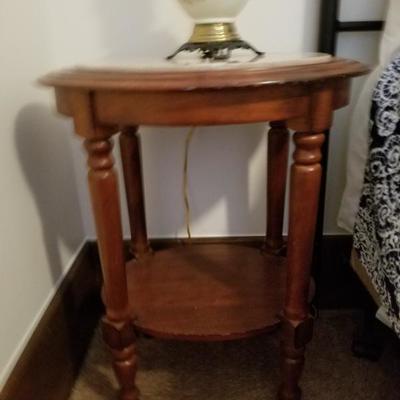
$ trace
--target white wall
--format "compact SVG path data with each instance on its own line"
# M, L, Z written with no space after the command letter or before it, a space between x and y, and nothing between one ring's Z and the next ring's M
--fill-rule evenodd
M52 100L50 94L36 87L35 81L38 76L54 66L49 31L44 17L41 2L6 1L0 2L0 88L0 127L1 135L0 158L0 179L1 185L0 208L0 261L0 384L4 381L32 330L43 309L50 299L61 277L65 272L84 238L84 232L80 210L69 135L70 126L56 118L51 109Z
M68 0L39 0L35 1L1 0L0 5L0 60L1 70L0 123L2 138L0 149L2 195L0 199L0 257L2 264L0 271L0 386L4 381L62 276L68 268L85 235L94 236L85 180L85 161L78 139L73 138L70 122L54 114L52 93L33 85L37 77L55 68L102 58L114 53L123 53L135 56L166 56L189 35L191 24L173 0ZM191 149L190 187L193 215L193 234L204 236L262 234L265 228L265 126L259 124L243 127L202 128L194 138ZM159 129L143 128L144 167L149 228L151 236L176 236L184 233L181 189L183 148L185 129ZM278 1L252 0L241 16L238 24L244 37L265 51L295 51L314 50L316 42L319 0L282 0ZM333 134L331 168L341 179L332 179L328 197L327 232L337 232L335 223L337 198L343 184L345 132Z

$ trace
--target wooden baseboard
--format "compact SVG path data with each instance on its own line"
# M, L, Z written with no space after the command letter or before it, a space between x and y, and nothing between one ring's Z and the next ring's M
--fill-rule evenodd
M327 235L323 237L321 248L321 258L315 272L315 278L317 286L316 301L316 306L320 309L352 309L361 308L365 302L365 290L362 284L354 272L350 264L352 245L352 236L348 235L339 236L331 235Z
M102 307L99 300L100 274L99 264L97 260L97 250L93 243L86 243L63 282L30 340L0 395L0 400L67 400L86 353L89 343L102 311Z
M102 312L100 297L101 279L96 242L88 242L83 248L34 333L0 396L0 400L28 400L32 399L49 400L67 400L84 359L91 338ZM349 265L352 242L350 236L324 236L321 252L321 264L317 270L317 305L321 308L356 308L364 300L362 287ZM235 238L218 238L194 239L194 243L239 243L252 246L260 246L265 239L261 237L243 237ZM162 239L154 239L151 246L155 249L167 248L178 243L187 243L187 240Z

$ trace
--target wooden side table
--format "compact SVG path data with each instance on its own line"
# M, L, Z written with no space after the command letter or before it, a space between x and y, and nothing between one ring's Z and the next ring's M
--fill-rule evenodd
M309 313L308 299L310 283L310 269L321 175L321 146L324 141L324 132L330 128L334 110L347 105L349 98L350 78L366 73L367 69L358 62L335 58L326 63L280 68L248 67L225 70L193 71L111 71L95 69L74 69L51 74L42 79L42 83L55 88L58 112L73 118L76 132L84 138L88 154L89 182L104 278L103 297L106 309L103 325L104 338L112 353L114 368L121 387L120 400L136 400L140 395L135 385L136 363L134 327L155 337L188 340L227 340L251 336L280 325L282 329L282 382L279 393L280 400L298 400L302 396L298 383L303 368L305 347L311 338L313 321ZM192 245L180 246L157 252L151 250L146 231L139 142L136 132L139 125L191 126L250 123L273 120L269 134L267 234L264 249L257 249L240 245ZM118 186L112 154L111 136L121 131L120 139L128 201L134 258L126 263L124 258ZM289 128L294 130L295 149L291 170L289 232L286 256L282 256L282 230L288 150Z

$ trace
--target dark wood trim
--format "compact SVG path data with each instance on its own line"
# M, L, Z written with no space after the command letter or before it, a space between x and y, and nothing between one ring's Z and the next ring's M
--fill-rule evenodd
M383 29L384 25L384 21L380 21L378 20L376 21L354 21L338 22L337 25L336 31L339 32L355 32L376 31L380 31Z
M323 273L322 269L324 268L323 260L324 256L323 252L324 230L325 209L327 176L330 139L330 133L328 129L325 133L326 139L322 147L322 162L321 160L322 171L317 220L312 267L314 279L317 281ZM337 25L339 9L339 4L340 0L325 0L321 2L320 19L320 29L319 36L318 51L323 53L336 54L337 42ZM316 298L318 303L320 298L318 288Z
M324 52L331 54L336 54L336 33L338 16L339 4L339 0L326 0L321 3L320 19L320 23L319 46L318 44L319 51Z
M25 400L32 399L55 400L64 400L68 398L83 361L93 333L97 325L102 309L99 293L100 285L100 272L96 249L94 243L86 243L76 259L35 331L0 395L0 400Z
M321 5L320 18L319 51L336 55L337 39L338 32L354 32L377 31L383 30L385 22L378 20L356 21L339 21L339 12L340 0L324 0Z
M323 150L323 172L320 196L316 238L314 250L313 267L314 276L317 283L317 305L321 308L338 308L362 305L363 298L361 285L349 266L351 246L351 236L324 236L323 231L325 208L326 182L327 176L329 145L329 132L327 131L327 138ZM384 27L384 21L350 21L342 22L338 20L340 0L324 0L321 5L319 42L318 51L335 55L337 48L337 35L342 32L379 31ZM341 290L334 290L339 286Z
M67 400L83 361L93 333L103 310L100 299L101 279L96 242L92 241L85 244L34 333L6 385L0 395L0 400L25 400L33 398L51 400ZM320 309L356 308L361 307L365 301L364 290L349 264L352 245L352 236L324 236L321 248L321 269L317 279L317 296L316 303ZM238 244L261 248L265 241L264 235L254 237L227 237L183 239L154 239L150 241L154 249L168 248L175 245L204 244ZM130 257L129 246L130 242L126 240L126 255Z
M316 303L317 308L322 309L352 309L363 308L365 301L364 288L360 281L354 272L350 263L353 240L351 235L325 235L322 240L321 251L321 259L320 268L315 278L317 284Z

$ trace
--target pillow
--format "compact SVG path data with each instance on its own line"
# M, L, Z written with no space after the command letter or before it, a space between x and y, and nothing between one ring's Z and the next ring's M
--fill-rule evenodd
M337 222L340 227L352 233L359 206L359 202L363 188L365 168L369 152L369 115L370 111L372 94L378 80L382 71L400 49L400 0L389 0L387 14L386 22L380 45L380 63L367 79L354 108L351 119L349 131L349 142L347 158L346 184L340 208Z
M388 9L385 27L381 44L380 55L380 64L386 66L391 60L397 51L400 50L400 0L389 0L388 5Z

